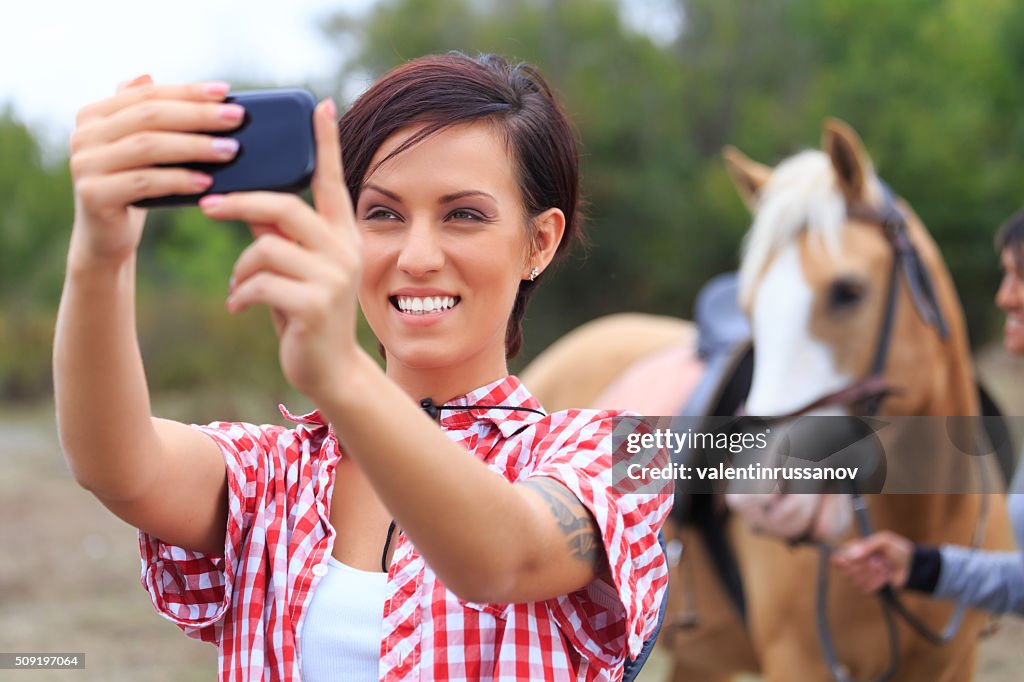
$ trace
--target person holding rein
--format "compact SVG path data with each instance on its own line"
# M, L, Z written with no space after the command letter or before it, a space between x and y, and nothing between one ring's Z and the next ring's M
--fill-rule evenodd
M833 562L855 585L866 593L873 593L886 585L914 590L940 598L961 601L972 607L998 613L1011 612L1024 615L1024 467L1019 464L1007 491L1009 496L1007 505L1019 549L1010 551L988 551L950 545L939 547L916 544L909 539L889 531L879 531L865 538L849 541L834 554ZM1002 345L1013 355L1024 356L1024 210L1020 210L1001 227L996 238L1003 275L995 300L1006 315Z
M548 414L506 367L520 346L523 314L540 276L578 232L578 157L571 127L545 80L531 67L485 54L475 59L455 53L412 60L381 78L339 119L328 99L313 114L317 151L312 207L294 195L260 192L204 197L199 205L211 219L247 221L256 237L234 264L226 306L231 313L265 305L272 313L284 376L317 407L307 416L283 412L293 427L219 422L193 427L152 416L135 327L134 266L145 214L130 203L146 197L203 190L210 178L173 164L230 158L235 150L200 131L230 130L242 114L224 100L227 84L157 85L143 76L80 112L70 148L76 210L54 349L57 414L61 440L74 478L117 515L139 529L144 584L157 610L189 635L218 645L221 680L618 680L626 656L635 657L654 628L668 576L657 534L671 504L671 495L625 493L612 485L612 428L619 413L577 409ZM358 304L384 349L385 371L355 341Z

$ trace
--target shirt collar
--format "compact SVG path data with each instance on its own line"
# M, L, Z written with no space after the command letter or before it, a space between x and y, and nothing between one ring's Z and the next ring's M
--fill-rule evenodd
M509 375L448 401L443 405L452 407L472 405L482 406L475 409L441 410L440 424L447 429L462 429L467 428L477 421L487 421L496 426L505 438L511 437L515 432L542 419L546 416L540 403L514 375ZM517 410L500 408L525 408ZM484 406L496 406L490 408Z
M477 421L487 421L495 425L505 438L511 437L515 432L544 418L543 408L539 402L514 375L506 376L446 402L444 406L481 405L478 409L441 410L440 424L447 429L461 429L468 428ZM282 404L279 409L285 418L295 423L318 427L327 425L318 409L306 414L294 415ZM497 407L489 408L484 406L519 407L537 411L501 409Z

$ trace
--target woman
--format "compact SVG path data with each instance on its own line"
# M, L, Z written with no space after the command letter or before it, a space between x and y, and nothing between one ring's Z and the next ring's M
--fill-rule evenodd
M866 538L847 542L834 556L834 563L864 592L871 593L886 585L929 593L939 598L962 601L970 606L994 612L1014 612L1024 614L1024 557L1020 551L984 551L949 545L938 548L915 544L906 538L888 531L880 531ZM995 302L1006 314L1003 342L1009 352L1019 356L1024 355L1024 209L1001 227L996 239L1004 275ZM1019 466L1009 487L1008 508L1019 548L1024 548L1024 494L1024 467Z
M192 636L219 645L221 680L618 679L626 656L635 656L654 625L668 573L656 537L672 497L622 493L611 485L611 439L615 413L573 410L548 415L505 365L521 344L521 321L537 280L578 231L578 158L570 125L545 82L534 69L495 58L452 55L417 59L392 71L360 97L337 125L333 102L321 102L313 115L318 157L311 207L294 195L259 192L204 197L199 206L212 219L248 221L256 238L235 262L226 306L233 314L256 305L270 308L279 338L281 366L289 382L318 408L296 417L281 409L294 426L217 423L195 428L152 417L134 326L134 260L145 214L129 204L143 198L205 189L209 176L167 165L232 157L231 144L192 131L229 130L242 118L223 83L157 87L145 76L81 112L71 144L76 211L55 346L56 398L61 439L74 476L117 515L140 530L144 582L158 611ZM385 372L355 342L357 298L386 355Z

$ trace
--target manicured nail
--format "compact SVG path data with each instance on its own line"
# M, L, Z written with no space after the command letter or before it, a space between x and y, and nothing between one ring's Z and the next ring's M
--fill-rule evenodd
M230 89L230 84L223 81L211 81L213 82L208 82L203 85L203 92L212 96L216 96L221 97L225 96Z
M337 108L333 98L328 97L325 101L325 109L329 117L333 120L337 118Z
M226 157L233 157L237 152L239 147L239 143L236 139L227 137L214 137L211 143L213 150L219 155Z
M233 104L226 104L219 107L219 114L221 118L229 121L236 122L242 120L245 114L245 110L242 105L231 103Z
M224 202L224 195L216 194L212 194L204 197L199 200L199 206L204 209L213 209L220 205Z
M213 179L211 176L203 173L193 173L191 178L193 186L199 189L205 189L212 185Z

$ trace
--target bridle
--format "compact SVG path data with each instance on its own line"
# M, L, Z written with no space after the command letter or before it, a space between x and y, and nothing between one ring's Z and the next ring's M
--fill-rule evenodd
M906 220L891 190L882 183L883 201L880 208L861 203L847 203L848 218L878 225L890 246L893 255L882 322L876 342L871 368L867 375L838 390L820 397L787 414L766 421L775 422L792 419L827 406L842 406L864 416L878 415L885 398L896 391L884 380L884 373L893 337L900 280L905 282L915 309L925 323L933 328L942 340L948 339L949 331L928 272L910 237ZM885 682L895 674L900 664L900 645L896 617L900 618L919 635L935 645L945 644L956 636L966 610L966 604L960 601L942 632L934 632L905 606L899 596L889 585L877 593L883 609L890 647L890 662L888 668L872 682ZM813 517L808 529L798 537L790 540L791 544L812 544L819 548L816 618L820 644L832 677L837 682L852 682L852 678L838 658L827 617L828 571L832 548L826 543L812 539L810 533L817 519ZM874 532L865 501L854 482L850 482L854 518L862 536L867 537ZM987 497L983 496L981 512L972 543L978 547L984 534L988 511Z

